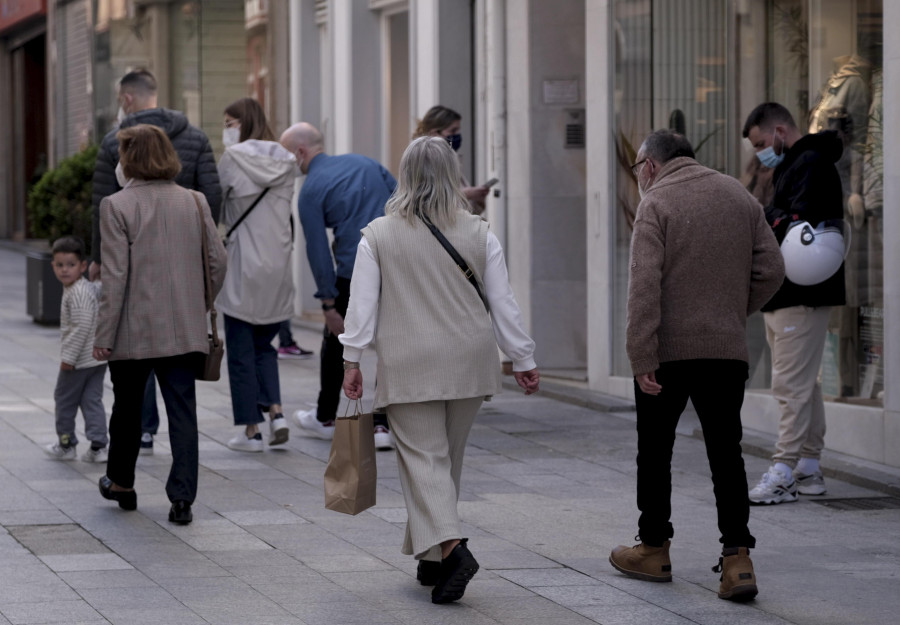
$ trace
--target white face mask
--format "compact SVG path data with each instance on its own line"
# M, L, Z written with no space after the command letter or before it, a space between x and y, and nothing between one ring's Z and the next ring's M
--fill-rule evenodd
M131 180L125 177L121 161L117 165L115 171L116 178L118 183L120 187L124 188L128 183Z
M127 115L124 110L120 105L117 112L117 122L120 126L122 122L127 116Z
M640 180L640 175L642 172L644 167L646 167L646 160L645 163L641 165L641 169L638 173L637 180L637 185L640 199L643 200L646 194L645 190L642 186Z
M240 142L240 126L238 125L223 129L222 137L223 145L227 148L235 145Z

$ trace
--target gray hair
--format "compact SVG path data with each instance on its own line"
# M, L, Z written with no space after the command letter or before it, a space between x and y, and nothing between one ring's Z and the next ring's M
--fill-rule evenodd
M663 164L674 158L682 156L696 158L692 146L685 136L668 129L662 129L654 132L645 139L641 147L645 157L651 158L659 164Z
M421 216L428 220L440 229L454 223L457 212L468 212L468 202L460 187L461 174L457 157L446 140L441 137L425 136L412 141L401 158L397 188L386 204L385 211L387 215L396 215L404 218L414 226Z

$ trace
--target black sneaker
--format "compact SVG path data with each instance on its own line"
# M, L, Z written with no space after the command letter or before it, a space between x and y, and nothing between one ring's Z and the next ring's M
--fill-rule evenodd
M417 580L424 586L435 586L439 580L441 569L441 562L434 561L420 560L417 567Z
M463 538L447 557L442 560L439 578L432 592L432 602L436 604L442 604L456 601L462 597L468 583L480 567L474 557L468 549L466 544L468 539Z

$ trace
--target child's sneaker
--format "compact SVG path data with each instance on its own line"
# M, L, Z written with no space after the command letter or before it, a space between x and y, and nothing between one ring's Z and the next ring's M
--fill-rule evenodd
M105 447L97 449L89 448L81 457L81 461L89 463L106 463L108 460L108 449Z
M45 453L53 459L67 461L75 460L76 456L76 445L63 446L60 442L57 441L44 447Z

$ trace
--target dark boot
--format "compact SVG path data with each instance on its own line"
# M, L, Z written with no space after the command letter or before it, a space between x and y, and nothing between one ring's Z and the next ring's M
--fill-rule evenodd
M757 594L758 590L753 565L749 555L749 549L745 547L724 548L717 565L712 568L713 572L720 572L720 587L718 593L718 598L739 602L751 601Z

